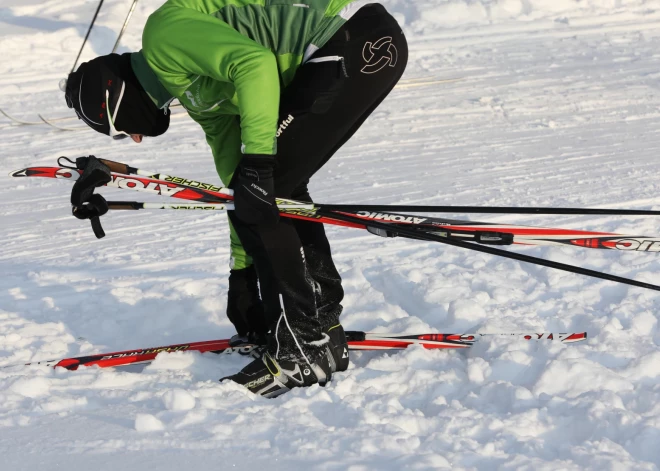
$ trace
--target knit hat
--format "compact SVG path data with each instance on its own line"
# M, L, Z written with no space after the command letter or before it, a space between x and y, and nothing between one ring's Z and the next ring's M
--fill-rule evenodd
M65 97L67 105L75 110L79 118L97 132L120 139L131 134L139 134L147 136L159 136L169 128L170 115L167 109L159 109L140 84L131 66L131 53L120 54L112 54L98 57L82 64L77 70L69 75L65 87Z

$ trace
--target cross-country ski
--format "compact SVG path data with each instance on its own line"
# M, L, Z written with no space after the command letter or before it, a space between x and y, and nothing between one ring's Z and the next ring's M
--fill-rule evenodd
M659 470L660 372L660 176L659 13L654 1L382 0L257 1L253 0L0 0L0 273L0 450L3 466L16 471L217 468L400 470L404 469Z
M462 349L471 347L477 339L492 337L507 337L514 340L555 340L562 343L573 343L587 340L587 333L509 333L445 334L437 333L396 335L388 334L367 333L356 331L346 331L348 350L368 351L373 350L384 351L405 349L412 346L419 346L426 349ZM248 343L234 344L229 338L156 347L143 348L125 351L93 354L82 357L68 358L57 360L42 360L14 366L5 366L5 368L20 366L45 366L75 370L82 366L97 366L102 368L124 366L153 361L160 354L183 352L215 353L219 355L238 354L255 356L259 354L260 345Z

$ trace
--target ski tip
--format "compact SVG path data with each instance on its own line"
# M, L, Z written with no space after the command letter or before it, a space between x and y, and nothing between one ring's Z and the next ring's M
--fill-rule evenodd
M74 358L69 358L71 359L65 359L58 362L57 364L53 365L53 368L61 367L71 371L73 371L77 370L80 365L80 361L79 360Z
M564 343L572 343L586 340L588 336L586 332L583 332L579 333L573 333L562 339L563 344Z
M13 171L8 174L9 177L27 177L27 168L23 168L25 169L15 170Z

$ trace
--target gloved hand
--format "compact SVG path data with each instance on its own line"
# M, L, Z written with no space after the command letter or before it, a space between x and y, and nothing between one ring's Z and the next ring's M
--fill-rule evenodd
M273 176L275 165L275 157L270 155L261 155L247 154L242 156L229 187L234 190L234 196L235 214L237 218L248 224L270 227L276 225L279 220L279 212L275 203L274 190L274 180Z
M105 199L99 194L94 194L95 188L103 185L111 181L111 173L109 167L94 156L76 158L76 166L80 169L84 169L82 174L78 180L74 184L71 195L72 212L75 217L79 219L89 219L91 223L95 236L100 239L105 236L99 217L106 214L108 210L108 205Z

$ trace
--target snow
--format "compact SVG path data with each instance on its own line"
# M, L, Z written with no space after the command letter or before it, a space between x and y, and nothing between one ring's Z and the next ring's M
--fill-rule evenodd
M179 353L160 355L151 365L102 370L57 371L44 367L0 369L0 453L3 470L69 469L74 470L237 468L354 470L377 469L656 470L660 468L660 366L659 294L432 243L380 238L353 229L327 228L346 290L344 327L379 332L465 331L589 331L589 341L572 345L495 338L481 341L468 351L428 351L416 348L398 353L365 352L352 354L352 366L327 386L296 390L273 401L254 397L235 385L216 381L246 365L247 358ZM385 0L408 34L411 58L404 80L459 79L451 82L397 88L354 137L311 182L316 201L340 203L614 207L660 210L660 93L660 2L656 0ZM66 181L0 178L0 366L107 351L228 337L234 332L225 316L229 250L225 214L146 212L105 215L106 239L95 240L88 223L71 218ZM0 107L22 119L71 116L57 87L72 65L98 2L0 0ZM53 166L58 156L94 155L200 181L218 182L201 130L186 117L176 117L167 135L141 143L115 142L91 132L63 132L44 126L17 126L0 116L0 170L4 173L31 165ZM515 248L521 252L658 284L659 254L560 248ZM493 215L476 220L657 235L657 218ZM106 0L82 60L110 51L131 1ZM161 0L141 0L122 42L121 52L139 48L141 27ZM135 195L107 188L106 196L133 199Z

